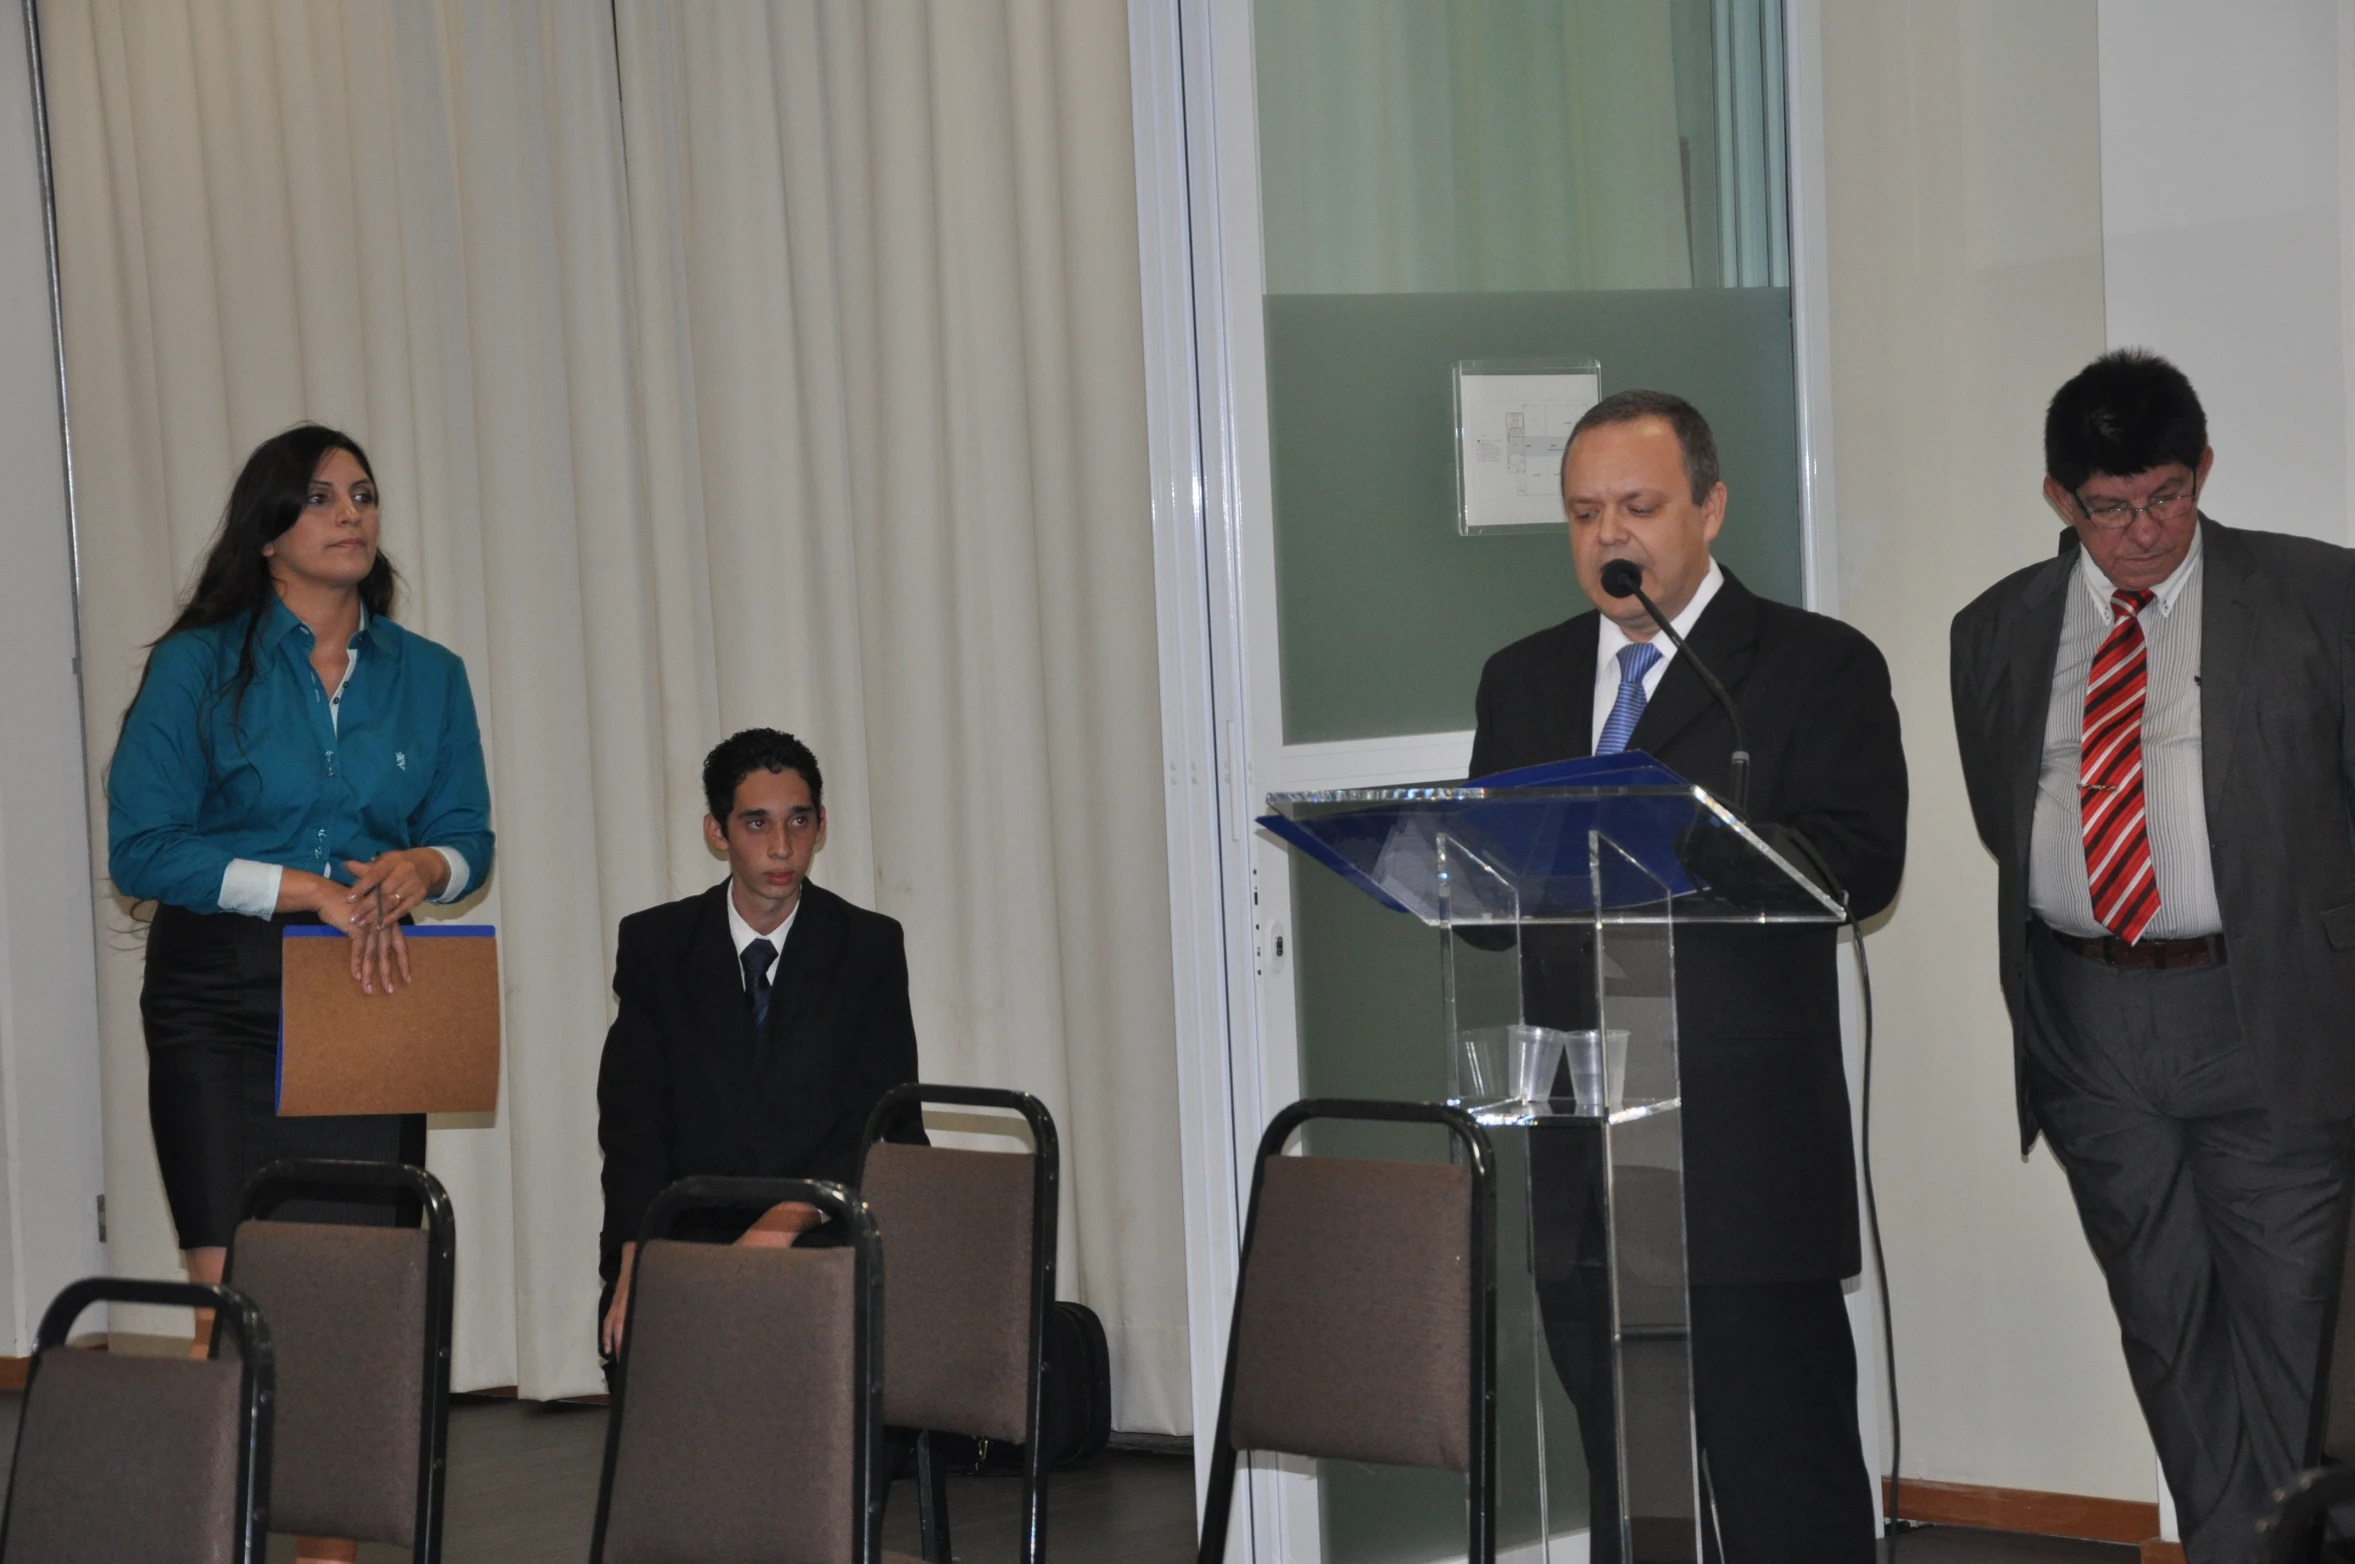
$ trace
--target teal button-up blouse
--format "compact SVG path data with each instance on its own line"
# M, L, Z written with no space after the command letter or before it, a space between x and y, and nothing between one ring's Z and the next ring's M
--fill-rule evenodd
M256 634L254 676L240 703L232 689L248 618L171 635L152 649L146 683L128 715L108 775L110 873L119 892L206 913L219 911L224 872L238 858L304 870L350 883L346 860L369 861L392 849L446 847L462 855L474 886L488 878L493 855L487 783L474 706L463 662L455 654L383 617L371 617L351 643L358 652L336 714L310 660L314 634L274 597Z

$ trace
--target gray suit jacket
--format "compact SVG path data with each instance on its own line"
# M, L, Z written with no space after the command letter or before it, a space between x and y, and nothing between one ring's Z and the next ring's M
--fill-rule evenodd
M2348 721L2355 678L2355 551L2298 537L2228 528L2204 517L2201 708L2205 812L2236 1008L2273 1108L2305 1122L2355 1116L2355 726ZM1950 676L1960 755L1977 831L1999 865L2000 978L2011 1014L2023 1152L2039 1132L2018 1066L2024 1044L2030 841L2049 699L2069 582L2079 563L2073 532L2056 558L2009 575L1959 612L1952 625Z

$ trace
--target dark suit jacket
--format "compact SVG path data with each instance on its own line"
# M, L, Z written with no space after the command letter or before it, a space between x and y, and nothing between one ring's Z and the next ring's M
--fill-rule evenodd
M1792 1281L1850 1276L1860 1268L1860 1238L1835 965L1836 929L1694 928L1677 933L1676 990L1683 1101L1689 1277L1696 1283ZM1751 818L1797 831L1822 856L1862 918L1893 900L1902 870L1908 791L1899 727L1884 659L1864 635L1837 621L1756 597L1730 574L1687 638L1690 649L1715 670L1741 712L1751 753ZM1503 649L1489 660L1480 684L1473 776L1590 754L1599 614L1589 612ZM1672 660L1634 733L1632 745L1722 796L1728 793L1733 730L1685 656ZM1589 969L1570 939L1533 936L1524 950L1524 983L1529 1019L1542 1024L1592 1026Z
M2299 1119L2325 1122L2355 1112L2355 840L2350 833L2350 790L2355 788L2355 730L2348 722L2350 684L2355 675L2355 551L2309 539L2228 528L2204 517L2200 701L2205 812L2236 1011L2273 1107ZM1978 834L1997 861L2000 977L2013 1022L2016 1088L2023 1151L2039 1132L2022 1074L2031 836L2049 702L2069 584L2080 565L2075 535L2068 533L2059 556L2007 576L1961 611L1953 621L1950 672L1958 745Z
M601 1255L608 1278L655 1196L671 1182L692 1175L794 1177L856 1183L863 1125L876 1102L889 1088L918 1078L902 928L896 921L806 883L774 980L766 1029L756 1036L726 913L727 880L702 894L631 915L620 923L615 988L620 1007L605 1044L598 1085L605 1205Z

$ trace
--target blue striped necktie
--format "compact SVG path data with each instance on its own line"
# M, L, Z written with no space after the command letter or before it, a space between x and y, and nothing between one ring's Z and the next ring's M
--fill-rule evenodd
M1596 755L1616 754L1625 751L1644 710L1647 698L1643 683L1645 676L1663 654L1651 642L1631 642L1619 650L1620 682L1616 698L1595 748Z
M767 938L757 938L747 944L740 953L747 994L757 1030L764 1028L770 1006L771 992L770 968L777 956L777 949Z

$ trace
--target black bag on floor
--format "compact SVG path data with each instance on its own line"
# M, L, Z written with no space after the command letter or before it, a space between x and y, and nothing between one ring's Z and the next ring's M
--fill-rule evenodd
M1051 1467L1063 1467L1087 1460L1106 1448L1111 1434L1108 1347L1103 1325L1094 1311L1078 1303L1058 1302L1049 1310L1046 1321L1043 1435Z
M1105 1448L1111 1435L1107 1338L1098 1315L1084 1305L1057 1301L1046 1318L1043 1432L1051 1469L1082 1464ZM955 1473L1017 1475L1024 1469L1025 1449L1019 1444L937 1432L933 1437L934 1456Z

